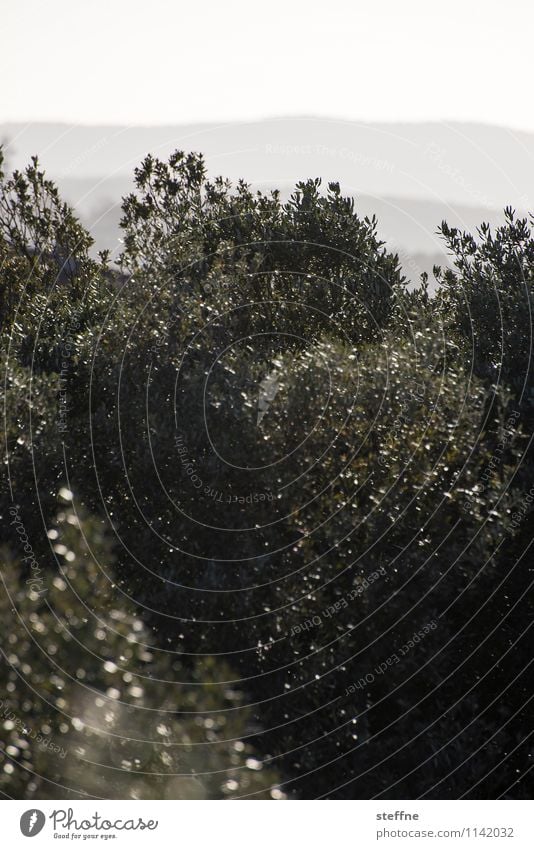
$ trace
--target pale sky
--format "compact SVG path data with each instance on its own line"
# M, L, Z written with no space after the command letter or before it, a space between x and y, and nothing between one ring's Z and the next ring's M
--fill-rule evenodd
M534 2L530 0L358 0L271 0L267 3L241 0L2 0L0 20L2 24L0 121L62 121L78 123L177 124L202 121L245 121L269 116L310 115L365 121L461 120L500 124L516 129L534 130L534 110L532 106L532 41L534 29Z

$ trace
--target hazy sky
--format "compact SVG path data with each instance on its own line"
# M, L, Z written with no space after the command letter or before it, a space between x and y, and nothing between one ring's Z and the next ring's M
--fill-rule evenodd
M272 0L262 3L250 0L2 0L2 28L0 121L66 121L70 122L150 124L242 120L277 115L317 115L369 121L457 120L490 122L534 131L532 100L532 36L534 29L534 3L530 0L451 0L442 3L429 0Z

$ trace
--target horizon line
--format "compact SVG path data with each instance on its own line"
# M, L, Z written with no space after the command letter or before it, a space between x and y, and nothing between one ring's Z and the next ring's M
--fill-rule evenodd
M534 135L534 126L530 129L512 126L504 123L452 118L430 119L384 119L374 120L340 117L315 114L290 114L286 115L274 115L243 119L238 118L228 119L203 119L180 122L142 123L126 122L126 121L114 123L103 121L88 122L65 119L1 119L0 126L18 125L33 126L53 126L90 128L107 127L129 129L160 129L180 127L212 127L243 126L272 122L295 121L324 121L329 123L365 126L452 126L466 126L505 130L515 133Z

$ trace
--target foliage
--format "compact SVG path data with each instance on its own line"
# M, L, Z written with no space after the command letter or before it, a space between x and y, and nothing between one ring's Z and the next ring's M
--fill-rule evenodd
M534 279L534 239L527 219L517 219L513 210L508 207L505 211L505 223L493 233L489 225L484 222L478 230L479 241L469 233L463 233L443 222L441 229L447 245L453 256L455 268L446 270L436 269L437 279L443 285L437 300L447 328L462 345L469 356L476 372L497 382L501 380L515 388L519 401L529 403L534 391L531 360L532 344L532 303Z
M136 287L145 283L158 293L160 288L175 290L174 304L185 314L198 303L229 316L245 332L260 332L276 318L278 332L291 332L296 338L324 332L348 334L352 339L372 338L390 315L396 292L400 291L403 281L397 257L385 251L376 234L377 220L360 220L354 210L354 200L342 196L338 183L329 183L326 193L321 195L319 179L299 183L288 202L282 203L278 192L254 192L241 180L235 188L221 177L208 182L202 156L177 152L165 164L149 155L135 173L137 191L124 200L125 250L122 259L123 268L135 277ZM249 300L257 308L244 311L241 306Z
M118 592L113 573L113 555L101 521L79 513L68 489L61 489L63 505L47 535L56 565L45 573L29 557L15 560L5 551L1 608L6 637L0 671L4 697L0 706L2 749L5 753L4 770L0 775L0 785L8 795L20 798L233 798L251 793L269 798L281 797L272 772L264 769L242 737L246 734L247 720L240 693L224 682L232 679L229 669L210 660L188 671L172 653L158 648L134 604ZM10 525L23 521L25 510L10 509Z
M35 744L17 723L6 728L5 794L57 799L58 791L109 797L297 797L525 795L525 747L525 629L531 610L524 552L532 537L524 454L531 428L525 387L530 387L532 240L529 228L511 215L494 235L482 224L479 241L441 225L456 262L455 271L436 271L442 289L431 299L426 280L416 292L407 292L397 260L378 239L376 220L361 219L336 183L301 182L289 200L207 177L202 156L177 152L166 163L148 156L135 174L135 191L124 200L124 248L120 271L90 257L91 240L34 161L24 173L1 179L0 240L5 451L8 486L0 498L3 519L20 502L20 516L46 590L42 598L26 585L16 528L10 527L2 572L6 588L3 612L9 623L2 675L13 715L62 744L65 760ZM495 704L495 688L508 696Z

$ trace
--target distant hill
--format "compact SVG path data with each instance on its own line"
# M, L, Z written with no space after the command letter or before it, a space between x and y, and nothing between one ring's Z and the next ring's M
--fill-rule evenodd
M285 195L299 179L318 176L340 182L344 193L355 196L359 214L378 216L381 237L400 253L407 276L416 280L419 269L430 271L434 262L447 260L435 231L443 219L463 229L473 230L484 220L494 225L502 219L502 208L509 203L521 212L534 208L534 135L492 126L468 124L370 124L313 118L282 118L246 123L210 124L168 127L71 126L59 124L0 124L0 137L7 142L8 166L21 168L36 152L48 173L58 182L67 199L77 207L83 220L90 225L99 245L117 249L119 198L131 189L133 169L149 151L163 158L176 148L203 151L211 175L221 173L233 180L243 178L259 188L280 187Z

